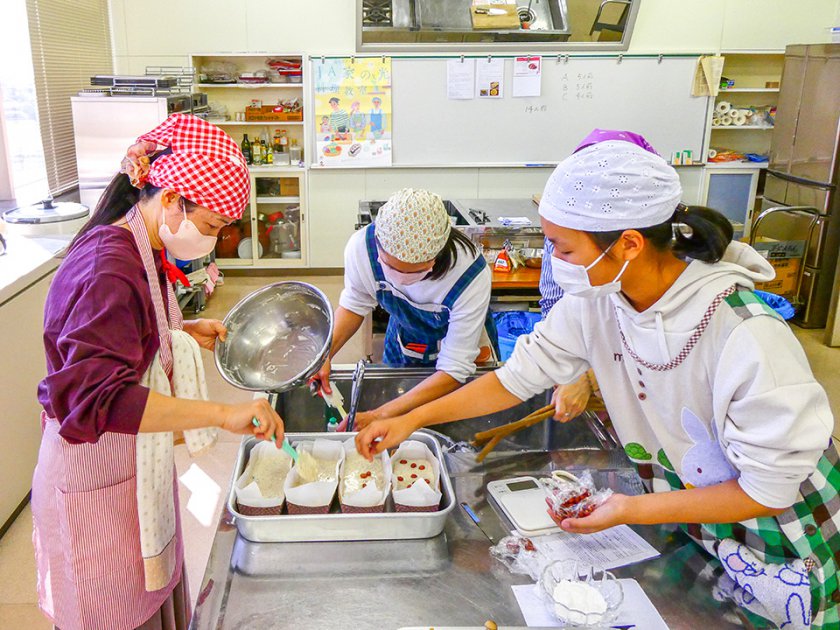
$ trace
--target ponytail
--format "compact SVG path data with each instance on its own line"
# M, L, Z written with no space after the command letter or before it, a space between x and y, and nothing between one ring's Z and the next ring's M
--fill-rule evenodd
M694 259L709 263L715 263L721 259L733 238L734 232L731 222L723 215L717 211L703 206L692 206L688 207L680 206L672 218L673 236L672 252L678 257Z
M685 206L680 204L670 219L661 224L636 230L658 251L669 251L679 258L689 258L708 263L718 262L723 256L734 235L733 227L727 218L717 211L704 206ZM605 232L589 232L590 237L603 251L621 236L625 230Z

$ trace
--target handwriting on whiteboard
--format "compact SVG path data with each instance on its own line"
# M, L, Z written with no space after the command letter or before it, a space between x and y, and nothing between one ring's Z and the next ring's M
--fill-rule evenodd
M577 101L594 99L594 73L590 71L574 73L565 72L559 77L560 87L560 97L562 101L576 100Z
M528 114L544 113L548 111L548 105L529 105L525 107L525 113Z

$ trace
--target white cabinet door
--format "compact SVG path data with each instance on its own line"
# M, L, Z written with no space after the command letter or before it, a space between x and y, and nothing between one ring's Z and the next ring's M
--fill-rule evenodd
M0 526L5 522L30 491L33 472L36 464L41 435L39 416L41 409L36 396L37 384L46 376L46 364L42 338L43 330L42 315L48 289L53 277L52 273L0 306L0 329L6 331L0 356L0 373L3 379L1 404L4 411L0 415L0 443L4 444L5 452L0 459L0 479L4 480L0 487Z

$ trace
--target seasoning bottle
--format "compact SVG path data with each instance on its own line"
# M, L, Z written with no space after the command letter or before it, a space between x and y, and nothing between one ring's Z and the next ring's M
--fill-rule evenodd
M335 417L330 417L327 424L326 428L327 432L337 432L339 423Z
M280 139L281 147L281 152L285 152L287 150L289 141L287 135L287 131L285 130L281 130L281 135Z
M255 139L253 145L253 162L255 165L259 165L263 164L263 160L262 147L259 139Z
M276 128L273 140L273 149L275 153L284 153L284 148L283 144L281 140L281 130Z
M247 134L244 134L243 140L241 144L241 150L245 159L248 164L253 164L252 146L250 142Z
M264 159L264 163L267 165L273 165L274 162L273 157L273 151L270 145L267 142L264 147L265 154Z

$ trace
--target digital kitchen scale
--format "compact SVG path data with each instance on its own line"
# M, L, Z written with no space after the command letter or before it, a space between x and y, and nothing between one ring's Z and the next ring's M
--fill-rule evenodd
M490 482L487 485L487 492L499 506L518 532L523 535L530 536L553 533L561 531L547 513L546 493L535 478L530 476L514 478Z

